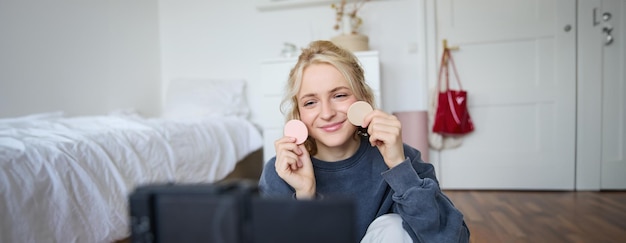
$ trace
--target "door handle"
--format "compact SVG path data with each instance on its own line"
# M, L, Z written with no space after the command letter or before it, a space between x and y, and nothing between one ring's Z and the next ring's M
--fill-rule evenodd
M592 18L593 26L596 26L600 24L602 22L597 20L598 8L594 8L593 10L593 14ZM610 20L612 16L611 13L607 12L604 12L602 15L602 21L606 22Z
M614 39L612 35L613 27L608 23L612 17L611 13L605 11L602 15L602 21L605 22L605 26L601 29L606 35L605 46L611 45L613 43ZM598 9L594 8L594 25L600 24L598 23L600 22L596 22L596 14L597 10Z
M607 25L602 29L605 34L606 32L606 36L605 45L611 45L614 40L614 39L611 33L613 29L613 27L609 25Z
M604 14L603 12L602 18L604 22L606 22L610 20L612 16L611 13L607 12L605 12Z

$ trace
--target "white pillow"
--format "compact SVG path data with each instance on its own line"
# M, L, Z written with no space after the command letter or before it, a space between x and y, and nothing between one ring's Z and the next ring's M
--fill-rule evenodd
M170 82L165 100L165 105L163 111L163 117L170 119L196 119L214 116L237 116L245 118L249 117L250 109L245 98L245 80L222 80L200 79L175 79Z

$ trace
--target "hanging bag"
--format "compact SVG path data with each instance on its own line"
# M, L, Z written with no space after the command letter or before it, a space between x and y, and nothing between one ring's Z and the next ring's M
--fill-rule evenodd
M474 130L474 126L467 108L467 92L462 89L461 83L453 60L449 49L444 49L440 69L437 86L438 96L438 101L433 128L433 132L448 136L452 136L463 135L471 132ZM449 69L451 63L454 74L458 83L458 90L451 90L449 83ZM445 68L445 86L443 91L441 90L442 82L442 72L443 74Z

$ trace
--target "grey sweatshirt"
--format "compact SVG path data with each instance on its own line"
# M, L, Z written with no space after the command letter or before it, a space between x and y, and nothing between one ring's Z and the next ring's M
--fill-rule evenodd
M415 242L434 242L438 243L455 242L468 242L470 233L464 221L461 212L455 208L453 204L440 190L433 166L421 160L421 152L405 144L404 148L406 160L392 169L387 167L378 149L369 145L368 139L362 139L361 145L355 154L346 160L334 162L328 162L311 158L314 167L317 194L323 196L331 196L336 195L353 198L356 204L356 229L359 240L363 237L370 223L379 216L389 213L397 213L403 218L403 226ZM259 184L259 188L263 196L286 196L293 197L295 190L279 177L275 170L275 157L266 163Z

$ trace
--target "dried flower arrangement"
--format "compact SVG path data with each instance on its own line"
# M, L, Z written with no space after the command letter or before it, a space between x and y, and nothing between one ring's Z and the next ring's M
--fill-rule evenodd
M348 1L342 0L337 4L333 3L331 6L336 12L336 22L334 26L334 30L338 30L350 27L349 31L343 31L346 33L357 34L359 28L362 24L362 20L357 14L360 9L368 0L354 0L353 7L352 5L351 11L347 11L346 6ZM349 27L344 25L348 24L343 21L344 16L349 18Z

